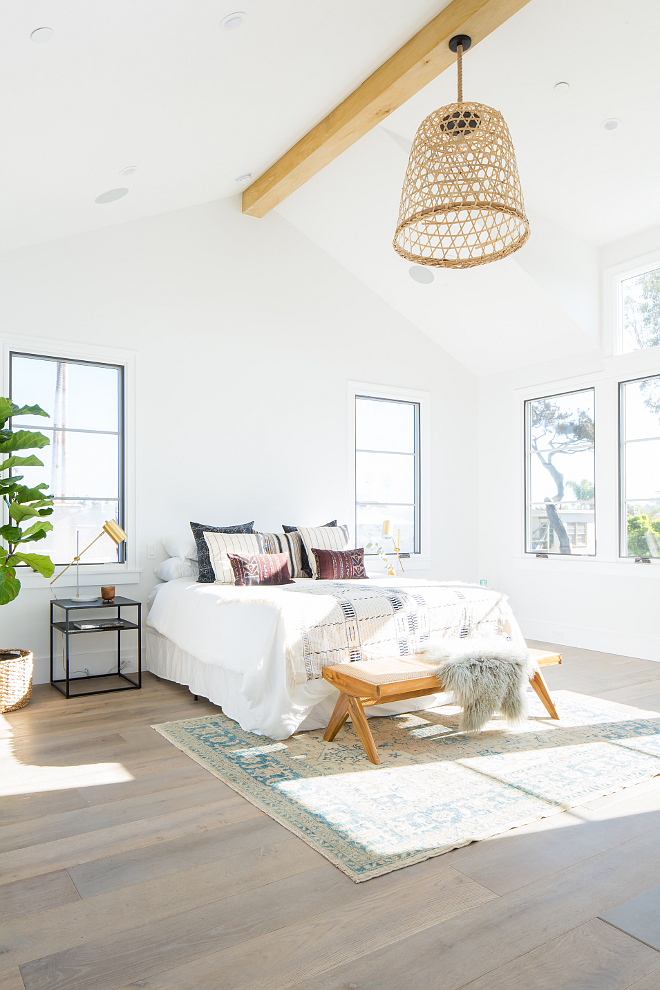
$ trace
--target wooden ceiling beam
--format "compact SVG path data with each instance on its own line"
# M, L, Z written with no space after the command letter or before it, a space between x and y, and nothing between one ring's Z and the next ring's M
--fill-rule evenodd
M368 78L348 97L243 192L242 201L243 214L261 218L456 61L456 57L447 46L449 41L455 34L469 34L473 46L497 28L526 4L530 0L451 0L453 1Z

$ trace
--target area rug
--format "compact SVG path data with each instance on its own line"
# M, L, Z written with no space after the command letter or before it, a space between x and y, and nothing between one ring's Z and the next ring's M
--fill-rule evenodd
M223 714L155 725L155 729L185 753L315 849L357 883L563 811L660 774L660 714L560 690L552 694L561 720L552 721L540 704L531 703L531 718L519 729L509 729L496 717L480 734L472 736L458 731L460 711L450 705L411 714L369 719L382 765L370 764L349 722L332 744L322 741L323 730L300 733L281 743L246 732Z

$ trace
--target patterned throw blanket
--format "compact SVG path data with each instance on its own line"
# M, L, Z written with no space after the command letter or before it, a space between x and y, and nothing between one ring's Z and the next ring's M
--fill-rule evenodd
M525 645L505 595L479 586L455 583L416 582L409 579L399 584L370 582L307 582L288 586L265 595L260 599L279 608L283 620L288 658L297 683L321 678L324 666L369 659L411 656L422 652L441 639L462 640L473 637L497 637Z

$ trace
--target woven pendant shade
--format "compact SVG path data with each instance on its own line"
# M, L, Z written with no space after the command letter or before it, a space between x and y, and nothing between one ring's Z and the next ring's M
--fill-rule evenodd
M506 123L498 111L482 104L463 102L460 63L462 48L459 44L459 100L432 113L421 123L412 147L403 188L398 221L393 246L399 255L417 264L437 267L468 268L501 259L518 250L528 239L530 230L525 210L513 145Z

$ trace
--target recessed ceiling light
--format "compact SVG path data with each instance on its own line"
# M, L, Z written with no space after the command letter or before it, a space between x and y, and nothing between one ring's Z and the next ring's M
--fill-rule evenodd
M53 29L49 27L40 27L31 32L30 37L33 42L38 43L43 43L48 41L53 37L54 33Z
M129 192L128 188L116 188L107 191L97 197L94 201L98 204L106 204L117 200L123 197Z
M235 178L236 184L246 184L250 181L252 177L252 173L246 173Z
M563 93L567 92L570 88L570 83L563 81L561 81L555 84L554 88L556 92Z
M621 122L618 118L610 118L602 122L603 129L610 131L617 129Z
M434 280L434 273L427 267L419 265L413 265L409 270L410 277L415 281L422 284L431 284Z
M137 166L128 166L123 168L119 171L119 175L124 176L128 176L134 174L137 170Z
M226 30L232 30L237 28L242 25L248 15L244 12L237 11L230 14L221 20L220 25L222 27Z

